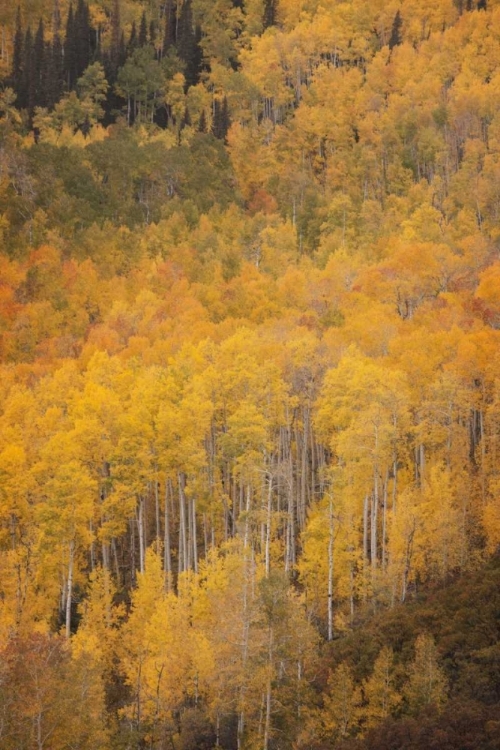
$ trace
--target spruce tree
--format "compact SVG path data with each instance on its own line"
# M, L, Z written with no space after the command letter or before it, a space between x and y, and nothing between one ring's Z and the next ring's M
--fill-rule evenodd
M276 0L265 0L263 22L263 28L265 29L276 24Z
M17 98L17 106L23 108L25 100L25 93L23 87L23 72L24 50L24 37L22 27L20 7L18 5L16 19L16 29L14 39L12 66L12 76L11 83Z
M111 16L111 38L109 58L109 69L110 67L108 78L112 83L116 80L116 73L121 61L120 47L122 34L121 30L120 7L120 0L114 0Z
M67 89L70 90L74 87L77 79L76 68L76 54L75 31L75 21L72 3L70 3L66 25L64 47L64 76Z
M173 0L167 0L165 7L165 25L162 49L162 56L166 56L171 48L175 45L176 39L176 9Z
M214 99L212 129L212 134L217 138L224 141L230 126L230 119L227 99L225 96L222 103L217 99Z
M33 39L30 26L25 33L24 44L23 69L23 81L22 86L24 94L24 98L23 105L28 111L31 120L35 104L35 78L33 44Z
M138 43L139 47L145 46L148 42L148 30L146 17L145 10L141 17L140 27L139 30Z
M203 133L207 133L207 124L205 110L202 110L198 126L198 132Z
M212 128L211 129L213 136L219 139L222 138L222 108L220 103L218 99L214 99L213 106Z
M197 39L197 34L194 29L191 2L191 0L184 0L179 18L177 40L177 52L180 59L184 64L184 74L186 82L186 87L194 85L198 82L201 63L201 51Z
M45 68L45 86L46 106L51 110L61 97L64 84L63 57L63 48L60 36L56 34L53 39L52 44L46 48L45 61L46 61Z
M130 34L129 40L127 46L127 55L134 51L133 50L137 48L138 44L137 33L135 21L133 21Z
M154 48L156 43L157 35L157 28L156 24L154 20L151 20L149 26L149 42Z
M54 0L54 4L52 16L52 29L53 37L60 34L62 21L61 16L59 0Z
M34 91L34 106L46 106L45 95L45 80L44 76L45 68L45 54L44 29L43 20L40 19L37 31L35 36L33 48L33 69L34 79L33 83Z
M75 46L76 52L75 59L76 81L83 73L90 63L91 59L91 34L90 17L88 5L83 0L79 0L74 19L75 38Z
M391 34L388 45L390 50L402 43L402 36L401 32L402 28L402 21L399 9L395 16L392 27Z

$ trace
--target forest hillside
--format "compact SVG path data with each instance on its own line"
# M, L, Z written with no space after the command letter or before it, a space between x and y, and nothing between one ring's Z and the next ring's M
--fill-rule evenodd
M494 0L75 0L0 2L0 746L4 750L259 750L498 749L499 745L500 345L500 1Z

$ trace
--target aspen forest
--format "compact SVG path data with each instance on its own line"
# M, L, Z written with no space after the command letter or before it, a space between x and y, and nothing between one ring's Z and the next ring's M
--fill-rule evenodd
M19 0L0 0L0 749L12 750L500 750L500 0Z

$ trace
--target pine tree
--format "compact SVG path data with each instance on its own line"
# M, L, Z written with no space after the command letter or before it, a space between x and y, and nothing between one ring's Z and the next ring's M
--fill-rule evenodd
M202 110L199 121L198 128L198 132L203 133L207 133L207 124L205 110Z
M75 64L76 76L75 83L89 65L91 60L91 34L90 17L88 5L83 0L79 0L75 16L75 41L76 57Z
M222 103L216 99L214 101L213 110L212 133L218 139L223 140L226 138L230 123L227 98L225 96Z
M74 87L77 79L76 68L76 55L75 32L75 21L72 3L70 3L66 25L64 48L64 76L67 89L70 90Z
M148 42L148 30L146 17L145 10L141 17L138 40L138 46L141 47L145 46Z
M166 56L171 48L175 45L176 39L176 8L173 0L167 0L165 7L165 25L162 49L162 56Z
M23 108L25 100L25 93L23 87L23 73L24 51L24 37L22 27L20 7L18 5L16 19L16 29L14 39L12 70L12 87L17 97L17 103L20 108Z
M109 59L109 72L108 79L114 82L116 78L116 73L120 64L121 60L120 48L122 32L121 31L120 8L120 0L114 0L113 8L111 16L111 39Z
M227 97L224 97L222 105L221 117L222 133L222 139L225 140L230 127L231 123L228 104Z
M177 52L179 57L185 66L184 73L187 87L194 85L198 82L201 63L201 51L197 39L197 31L194 30L192 13L191 0L184 0L179 18L177 40Z
M402 36L401 32L402 28L402 21L399 9L395 16L392 27L391 34L388 45L390 50L402 43Z
M151 20L150 24L149 25L149 42L154 48L156 43L157 35L157 28L156 24L154 20Z
M480 10L487 10L487 0L478 0L477 9Z
M33 49L34 96L34 106L46 106L45 95L45 80L44 76L45 66L45 54L44 29L43 20L40 19L38 28L35 37Z
M265 29L276 24L276 14L277 16L276 0L265 0L264 12L263 21L263 28Z
M64 84L63 59L63 49L61 40L59 34L56 34L53 39L52 44L47 46L45 57L45 86L46 106L51 110L61 97Z
M54 0L54 4L52 16L52 29L53 37L60 34L62 21L60 9L59 0Z
M34 110L35 102L35 78L34 59L33 40L30 26L27 28L24 40L23 85L22 86L25 98L23 103L31 118Z
M186 107L181 121L181 130L185 127L190 126L192 123L190 113L188 107Z
M136 25L134 20L132 24L130 35L127 46L127 54L129 55L133 50L137 48L138 44Z

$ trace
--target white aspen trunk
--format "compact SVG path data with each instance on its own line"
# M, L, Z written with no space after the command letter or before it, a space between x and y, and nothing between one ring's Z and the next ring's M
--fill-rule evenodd
M94 572L96 564L95 553L94 531L92 519L90 519L89 524L89 529L91 541L90 546L90 557L91 571Z
M393 471L394 477L392 497L392 511L395 516L397 512L397 482L398 478L397 459L394 455L393 464Z
M191 570L193 566L193 526L192 511L192 507L190 499L185 498L187 517L187 551L186 570Z
M68 569L67 590L66 601L65 634L67 639L69 639L71 634L71 603L72 597L73 577L74 559L75 543L72 539L69 544L69 558Z
M159 491L159 484L157 478L155 478L155 509L156 531L156 542L157 552L159 552L160 532L161 532L160 527L160 514Z
M246 549L248 545L249 537L249 516L251 504L251 489L250 485L247 485L246 502L245 524L244 529L244 549Z
M372 498L370 525L370 543L371 565L373 571L377 566L377 549L378 515L379 497L378 476L378 472L376 469L374 479L374 486Z
M386 547L387 525L387 510L388 490L389 472L387 469L384 483L383 494L383 508L382 531L382 567L385 571L386 565Z
M333 501L332 495L330 495L329 502L329 534L328 557L328 641L333 641L333 583L334 561L334 524Z
M266 575L269 576L270 570L270 552L271 534L272 512L272 489L273 479L271 473L269 476L269 484L267 500L266 532L265 543L265 565Z
M198 565L197 542L197 535L196 512L196 503L194 498L191 499L192 527L192 538L193 560L193 568L196 574L198 571Z
M299 516L299 525L301 530L305 529L306 512L307 475L307 454L309 425L309 410L306 406L304 411L303 440L301 462L301 483L300 504L298 516Z
M481 487L482 499L483 505L486 501L486 450L484 428L484 417L482 409L479 412L479 424L480 430L481 452Z
M183 487L181 475L179 472L178 477L179 509L179 532L178 555L178 574L182 573L186 568L186 532L185 509Z
M120 573L120 569L116 544L116 539L113 537L111 541L111 548L113 553L113 557L115 566L115 570L116 582L120 582L121 578Z
M169 496L170 480L166 480L165 485L165 500L164 523L164 570L166 574L166 582L167 590L170 590L172 583L171 579L172 573L171 546L170 530L169 511Z
M273 637L274 635L272 626L271 625L269 635L268 662L268 673L266 693L265 708L264 738L263 741L263 750L268 750L271 728L271 717L272 695L272 677L273 655L274 646Z
M242 750L243 746L245 723L245 704L246 682L246 668L248 659L249 639L248 600L248 554L247 545L245 543L243 560L244 566L244 579L242 609L243 623L242 644L242 678L239 693L239 707L237 731L237 746L238 750ZM250 498L250 487L248 487L247 500L247 508L249 508Z
M369 496L365 494L363 509L363 557L365 565L367 565L368 559L368 526L369 504Z
M102 563L104 570L108 570L110 566L109 553L109 545L108 543L103 541L102 546Z
M129 522L130 524L130 545L131 563L130 567L131 571L131 581L133 585L136 580L136 561L135 538L135 524L134 519L131 518Z
M141 495L139 498L139 503L137 519L139 542L139 567L141 574L144 573L145 567L145 551L144 528L144 503L143 498Z

